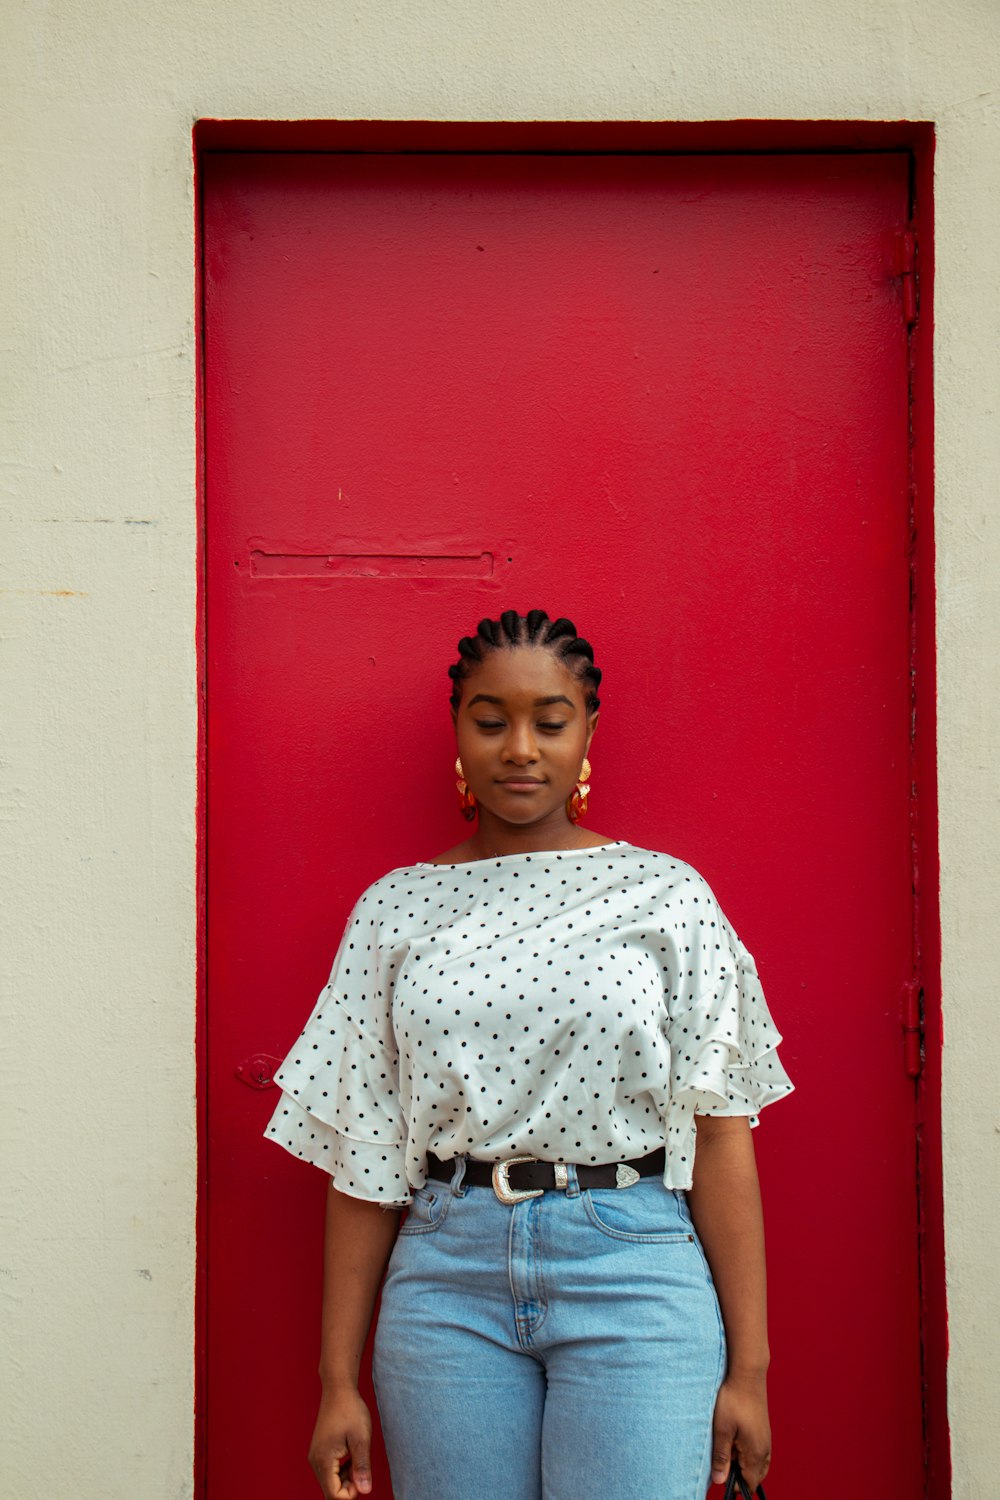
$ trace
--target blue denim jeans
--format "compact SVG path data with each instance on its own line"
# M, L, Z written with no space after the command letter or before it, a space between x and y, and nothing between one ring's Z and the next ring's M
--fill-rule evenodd
M717 1293L683 1193L667 1189L658 1176L642 1178L628 1188L581 1188L573 1165L567 1187L507 1206L486 1185L463 1186L466 1158L459 1156L450 1182L431 1179L416 1193L387 1265L373 1350L373 1380L396 1500L603 1500L620 1495L642 1500L704 1500L710 1475L712 1416L727 1359Z

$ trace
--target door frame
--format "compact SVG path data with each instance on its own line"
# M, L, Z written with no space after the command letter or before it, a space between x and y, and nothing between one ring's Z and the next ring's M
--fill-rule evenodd
M952 1492L947 1402L947 1323L941 1123L941 956L937 801L933 453L933 184L934 128L930 122L806 121L802 120L549 122L254 120L204 118L197 121L192 132L195 261L194 310L197 346L196 419L198 772L197 779L197 982L196 1011L198 1170L195 1305L195 1497L207 1496L207 1267L204 1252L208 1218L207 1141L207 739L205 385L202 160L207 153L274 152L732 155L903 152L909 157L910 225L916 237L916 260L899 258L915 317L909 328L909 502L911 765L910 834L917 989L901 1001L901 1047L920 1045L921 1070L915 1081L915 1168L918 1198L925 1495L941 1500Z

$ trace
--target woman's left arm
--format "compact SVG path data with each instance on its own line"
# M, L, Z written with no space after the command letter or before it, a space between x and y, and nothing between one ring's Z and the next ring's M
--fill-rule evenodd
M750 1125L746 1117L698 1115L693 1186L687 1194L693 1222L709 1262L722 1313L728 1352L727 1372L717 1398L713 1427L712 1484L725 1482L734 1449L746 1482L753 1490L765 1477L770 1461L770 1429L767 1406L766 1379L769 1362L766 1310L766 1278L762 1206Z

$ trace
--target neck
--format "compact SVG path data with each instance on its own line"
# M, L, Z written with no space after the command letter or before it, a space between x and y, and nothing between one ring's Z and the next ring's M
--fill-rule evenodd
M569 850L585 847L596 841L591 836L565 819L561 824L544 824L522 829L501 824L496 820L481 821L480 826L467 842L476 858L500 857L504 855L554 850Z

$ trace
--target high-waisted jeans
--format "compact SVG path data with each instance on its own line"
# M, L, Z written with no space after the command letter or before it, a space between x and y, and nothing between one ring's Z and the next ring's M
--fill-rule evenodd
M508 1206L489 1186L463 1185L466 1158L459 1156L450 1182L432 1179L416 1192L388 1262L373 1350L373 1380L396 1500L606 1500L615 1495L639 1500L704 1500L709 1481L713 1407L725 1371L726 1347L716 1290L683 1193L665 1188L659 1176L644 1177L628 1188L582 1188L571 1164L568 1186Z

